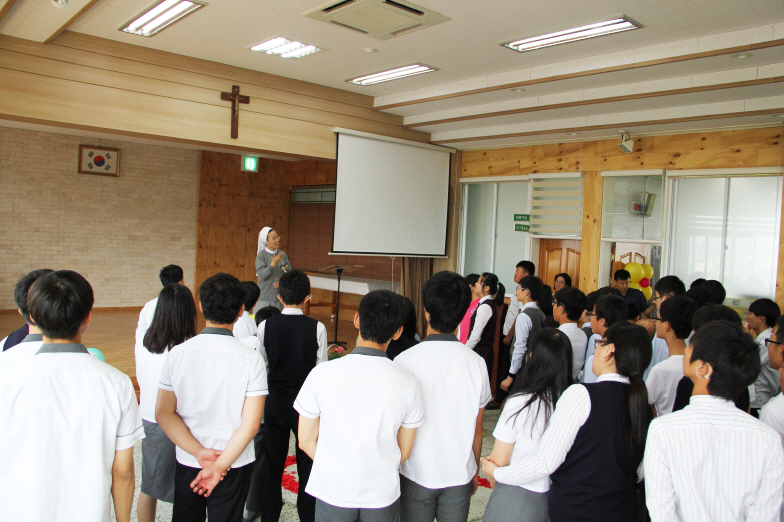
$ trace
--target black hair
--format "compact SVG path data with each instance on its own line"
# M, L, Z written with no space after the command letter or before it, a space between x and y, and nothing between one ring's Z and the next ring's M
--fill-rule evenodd
M279 294L285 305L299 305L303 303L312 290L308 276L303 271L294 269L286 272L280 277L279 284Z
M180 283L184 277L183 270L180 266L171 264L173 265L168 265L162 268L159 274L159 277L163 286L175 283Z
M703 325L709 322L716 321L726 321L741 326L742 322L741 318L737 312L728 306L710 303L697 309L693 314L691 326L693 331L697 330Z
M486 272L481 275L483 286L490 286L490 295L492 295L497 306L501 306L504 302L505 294L505 289L504 285L500 283L498 277L492 273Z
M620 280L630 280L631 276L630 272L624 269L619 269L614 272L613 279L617 281Z
M589 312L593 312L596 300L600 297L607 295L615 295L625 299L619 290L611 286L605 286L586 295L586 302L585 309Z
M472 273L465 276L466 283L467 282L471 288L472 287L479 281L480 275L475 273Z
M716 304L723 304L726 297L726 291L722 283L716 280L706 280L700 287L705 289L710 293L712 298L712 302Z
M639 306L635 303L627 302L627 321L633 321L635 322L640 319L641 312Z
M652 356L652 342L647 330L642 326L623 321L612 326L606 331L602 342L614 345L614 361L619 374L630 379L630 388L628 396L628 417L625 415L625 432L627 443L633 452L643 454L648 428L653 418L653 411L649 405L647 388L643 378L643 373L650 363Z
M242 281L243 288L245 292L245 297L244 304L246 312L251 313L257 302L260 296L260 289L258 285L255 281Z
M712 303L712 298L709 292L703 288L693 286L684 294L688 297L697 303L698 307L702 307L708 304Z
M53 272L53 269L38 269L28 273L17 282L14 288L14 300L21 314L27 323L35 326L35 324L31 321L28 309L27 300L30 288L36 280L43 276Z
M556 275L554 279L554 283L559 277L563 277L566 287L572 287L572 280L568 273L560 273Z
M255 314L255 320L257 327L265 320L281 313L281 310L274 306L267 306L259 309Z
M772 328L776 323L776 322L781 315L781 310L778 304L770 299L762 298L763 299L758 299L751 303L749 307L749 312L757 316L764 317L767 327Z
M775 339L773 340L781 341L784 336L784 315L783 315L778 318L776 325L775 335Z
M406 313L403 325L403 335L414 340L417 333L417 319L416 310L414 305L410 298L403 296Z
M686 292L684 283L676 276L672 275L668 275L659 279L654 286L653 290L661 296L667 296L682 295Z
M714 396L732 400L756 380L761 370L761 362L759 352L759 346L751 336L743 331L742 326L724 321L712 321L701 326L691 338L691 362L699 360L711 365L713 371L707 385L709 393Z
M555 293L555 300L559 306L563 306L567 318L571 321L578 321L582 315L585 308L586 295L578 289L573 287L565 287Z
M542 281L538 277L531 275L522 278L519 282L520 287L524 288L529 290L531 299L536 302L538 302L542 295L543 291L543 285Z
M182 343L196 335L196 306L191 291L183 285L176 283L172 283L164 287L160 292L152 321L143 339L143 344L148 351L155 354L160 354L173 347Z
M362 339L379 344L387 344L400 327L404 324L406 312L404 302L401 296L389 290L374 290L365 295L360 302L359 308L360 334Z
M684 295L676 295L664 301L659 307L659 317L663 320L669 323L675 334L677 339L684 339L688 338L692 330L691 326L694 313L698 308L697 303Z
M572 383L572 347L568 336L556 328L543 328L528 341L528 349L526 353L526 361L521 374L521 381L523 385L509 398L527 394L531 394L522 407L510 416L513 425L518 415L526 408L536 403L536 411L530 415L532 433L536 423L532 422L543 412L546 424L548 422L558 400L562 394Z
M537 301L537 305L542 311L546 317L553 317L553 295L552 288L548 285L542 283L542 289L540 297Z
M224 325L233 324L237 318L245 300L245 291L240 281L235 277L226 273L217 273L206 280L200 285L199 292L204 318L212 323Z
M517 263L516 268L522 268L524 272L531 276L535 275L535 264L530 261L524 260Z
M550 328L559 328L560 326L559 322L555 319L553 315L549 315L551 316L545 316L545 318L542 324L543 327Z
M33 284L28 292L27 305L29 314L46 338L60 340L71 340L77 336L80 328L92 309L94 302L93 288L85 278L76 272L68 270L61 270L48 273L38 278Z
M597 320L604 319L607 328L616 324L627 321L628 313L628 307L625 299L617 295L607 294L596 299L594 306Z
M707 280L704 278L696 278L690 285L690 289L692 289L700 287Z
M470 305L472 298L470 289L466 279L456 273L448 271L442 271L435 274L424 284L422 292L423 308L430 315L429 323L431 328L437 332L444 333L452 333L458 327Z

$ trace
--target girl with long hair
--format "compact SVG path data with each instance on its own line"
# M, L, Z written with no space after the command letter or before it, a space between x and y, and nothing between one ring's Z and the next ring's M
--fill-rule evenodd
M466 344L469 339L471 318L478 305L482 295L477 293L476 284L479 281L480 275L473 273L465 276L466 281L471 289L472 293L472 300L459 327L459 339L461 343Z
M160 292L152 322L144 337L143 345L135 347L136 375L140 390L140 409L145 435L142 444L142 484L137 506L137 514L139 522L154 522L158 500L173 503L174 497L174 476L176 464L175 446L156 422L155 409L158 391L158 380L169 350L196 335L196 310L192 293L187 287L176 283L167 285Z
M525 456L536 453L559 397L572 383L572 367L571 344L565 333L553 328L545 328L536 333L529 343L526 355L527 361L520 376L522 385L519 391L507 399L493 435L497 440L487 460L501 467L518 464ZM547 498L550 485L549 477L544 477L518 486L497 483L485 509L483 521L488 522L548 522Z
M637 498L636 487L645 447L647 431L654 414L648 403L647 392L642 376L652 357L651 340L645 328L625 321L610 327L596 349L592 369L598 378L596 383L571 385L561 396L535 454L527 456L517 463L502 468L483 458L483 471L495 482L512 485L521 485L550 476L551 482L548 501L548 516L552 522L626 522L637 518Z
M499 302L503 304L504 294L504 288L494 273L484 272L480 277L473 289L475 293L481 296L479 303L471 318L469 330L470 334L466 346L472 349L485 360L489 377L492 383L492 371L494 356L493 347L496 335L496 327Z

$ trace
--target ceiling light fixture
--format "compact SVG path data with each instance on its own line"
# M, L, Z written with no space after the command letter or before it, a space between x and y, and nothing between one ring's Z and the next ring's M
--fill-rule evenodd
M282 37L276 37L254 46L250 48L251 50L264 52L268 54L281 56L283 58L299 58L322 51L323 49L296 41L291 41Z
M523 52L600 36L636 29L642 27L641 25L631 21L624 17L620 17L615 19L539 36L514 41L502 44L504 46L517 51Z
M526 89L525 88L515 87L517 88L512 88L511 91L517 93L525 92Z
M751 57L752 55L752 53L738 53L731 55L732 58L739 59L746 59Z
M368 75L346 80L347 82L363 86L370 85L425 73L439 70L427 65L417 63Z
M58 8L63 9L64 9L68 8L70 4L68 0L52 0L53 5Z
M200 2L185 0L164 0L155 5L120 28L121 31L142 36L148 37L152 36L158 32L189 14L206 5Z

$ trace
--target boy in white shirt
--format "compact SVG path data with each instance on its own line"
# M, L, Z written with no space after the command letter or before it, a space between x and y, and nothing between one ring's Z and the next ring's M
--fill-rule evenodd
M26 321L28 328L28 334L20 340L22 341L10 347L11 349L0 352L0 365L5 365L9 364L13 361L23 360L31 357L38 351L42 343L42 334L39 328L31 321L28 310L27 299L30 288L37 279L54 271L50 269L38 269L27 274L18 281L14 289L14 297L19 313Z
M779 384L784 383L784 316L780 316L777 322L775 334L765 341L768 351L769 367L780 374ZM760 411L760 420L774 429L781 435L784 444L784 394L780 392L774 396L764 405Z
M423 303L427 324L427 335L422 342L399 355L394 361L416 378L422 394L426 420L418 429L416 443L409 459L401 464L401 519L410 522L431 522L436 518L441 522L465 522L468 517L470 499L478 484L478 462L482 444L484 408L492 397L489 380L483 358L461 343L453 333L471 303L471 292L465 279L456 273L445 271L433 275L423 286Z
M9 521L62 522L92 521L111 522L112 498L117 522L129 522L135 483L133 445L145 436L134 389L128 376L92 356L81 342L82 334L90 323L94 296L90 284L76 272L64 270L50 273L39 278L30 289L27 303L31 320L42 330L43 344L31 358L0 367L0 445L7 449L0 478L0 519Z
M596 345L603 337L606 331L613 325L627 320L628 313L628 309L626 301L621 295L610 293L597 298L594 305L593 310L589 315L593 334L588 341L586 352L585 363L583 367L583 373L579 382L588 383L596 382L597 378L593 371L594 354L596 349Z
M349 355L311 369L293 405L299 413L299 447L315 461L305 491L316 498L315 522L398 522L400 517L400 490L399 465L409 457L414 444L416 429L424 420L422 398L416 379L387 357L385 352L390 340L398 338L402 333L406 310L403 299L392 291L376 290L362 297L354 322L359 331L357 346Z
M578 323L584 311L586 298L585 294L577 288L571 287L566 287L556 292L553 307L553 317L560 324L559 329L566 334L571 343L573 364L572 369L572 377L575 382L579 380L583 369L588 341L583 331L579 328Z
M501 382L500 386L503 391L509 391L524 362L524 357L527 350L527 343L529 339L544 327L545 315L536 304L544 292L543 284L540 278L533 276L526 276L519 280L516 290L517 299L521 305L520 311L515 321L514 344L508 376Z
M255 461L252 439L259 429L267 393L266 369L259 352L251 350L232 336L232 326L244 310L245 293L239 280L229 274L219 273L207 279L199 288L200 308L206 320L206 327L202 333L171 349L161 372L155 419L176 447L175 493L172 522L188 522L205 519L205 509L211 522L240 521Z
M135 337L137 349L143 347L143 343L144 337L152 322L157 305L158 298L157 296L146 303L142 309L139 316ZM176 283L184 285L184 276L183 269L177 265L171 264L162 268L159 273L159 278L163 287Z
M245 339L249 337L255 337L257 333L257 326L255 321L250 315L250 311L254 310L255 306L258 301L260 294L260 290L256 282L252 281L243 281L242 285L245 292L244 311L233 327L233 333L234 337L244 342L255 349L258 349L255 342L249 344Z
M758 417L758 410L764 406L770 399L781 391L779 384L779 373L769 366L768 349L764 342L772 336L772 329L781 314L779 305L770 299L758 299L750 304L744 327L745 331L754 337L758 345L762 369L757 379L754 383L754 396L751 402L751 414Z
M697 307L694 301L684 296L676 295L666 300L659 308L659 315L655 320L657 336L667 343L669 354L669 358L659 363L651 369L646 384L649 402L653 407L655 415L661 416L672 412L678 384L683 376L683 355L686 348L686 339L690 336L692 319Z

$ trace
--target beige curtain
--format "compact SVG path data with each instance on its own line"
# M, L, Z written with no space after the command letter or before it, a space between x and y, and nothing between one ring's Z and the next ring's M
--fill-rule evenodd
M406 297L410 298L414 305L417 315L418 322L417 331L422 339L425 337L426 325L422 300L422 289L425 283L433 274L433 258L422 258L404 257L402 261L401 288L401 294Z

